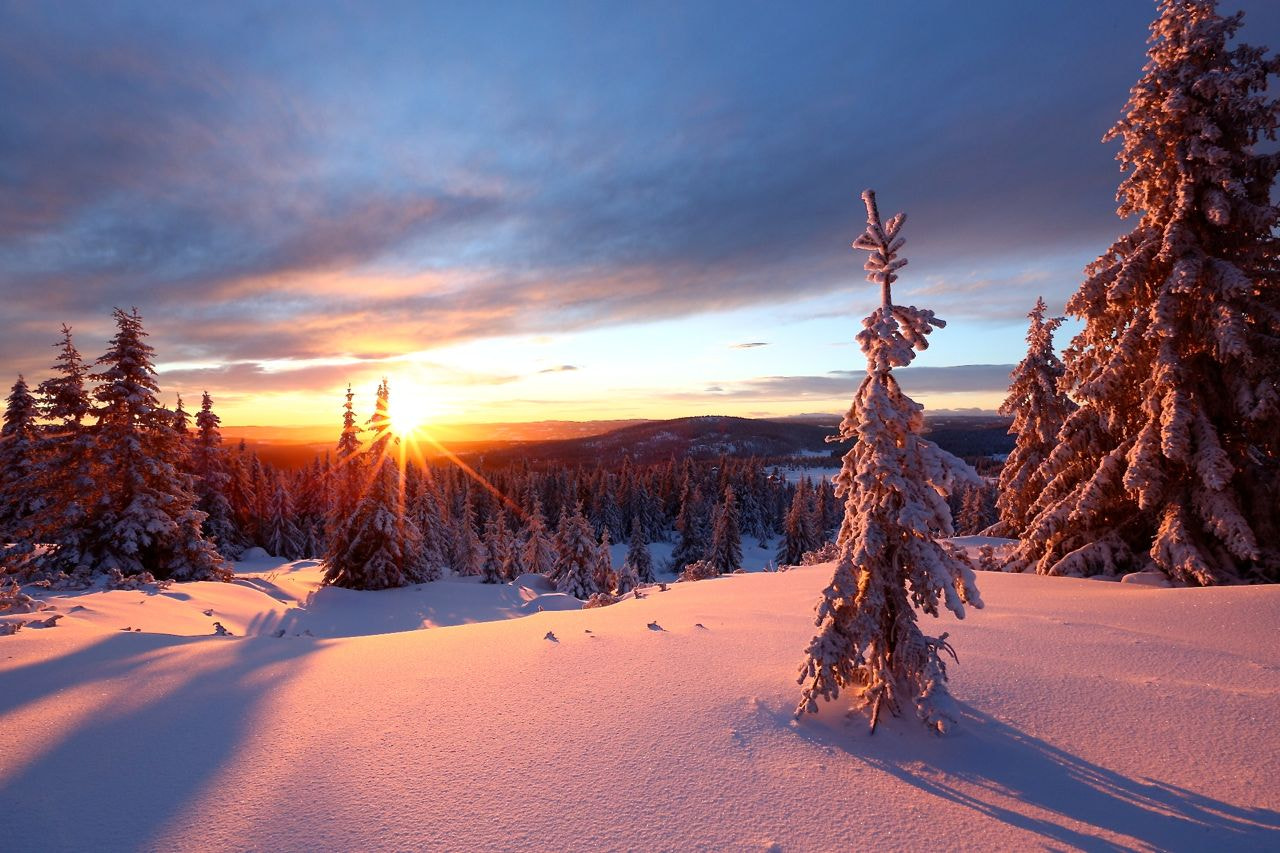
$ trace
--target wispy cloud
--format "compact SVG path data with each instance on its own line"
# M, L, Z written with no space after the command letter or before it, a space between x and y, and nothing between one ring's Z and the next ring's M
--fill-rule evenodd
M768 342L747 342L745 343L740 343L731 345L730 349L749 349L769 346Z

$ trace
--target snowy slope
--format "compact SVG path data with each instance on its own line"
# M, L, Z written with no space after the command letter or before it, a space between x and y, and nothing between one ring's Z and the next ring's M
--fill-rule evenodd
M1165 589L1033 576L981 575L986 608L963 622L925 619L927 630L949 630L962 662L953 671L953 691L966 709L965 728L952 738L934 738L911 720L890 721L874 737L833 707L796 725L791 719L802 648L813 632L809 615L831 568L815 567L680 585L608 608L518 615L518 589L445 583L376 594L331 590L353 598L325 603L333 636L175 636L209 631L208 609L239 634L298 607L315 568L296 564L230 585L188 584L169 590L192 598L122 592L49 598L66 616L58 626L0 638L0 725L9 736L0 757L0 847L7 850L646 849L784 850L907 849L1277 849L1280 845L1280 714L1280 587ZM497 620L390 633L434 596L455 623L483 617Z

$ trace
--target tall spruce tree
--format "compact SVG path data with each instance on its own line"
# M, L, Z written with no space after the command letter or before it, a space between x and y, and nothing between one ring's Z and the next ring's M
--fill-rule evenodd
M907 259L897 256L905 241L898 235L905 219L901 213L883 225L872 190L863 193L868 225L853 247L868 250L867 279L881 285L881 305L866 318L857 339L868 363L867 372L842 423L839 437L855 440L835 481L838 495L846 500L834 575L817 606L817 634L808 646L798 682L805 687L796 713L817 712L817 699L835 700L842 689L854 690L869 713L873 732L884 707L897 714L904 701L913 704L920 720L940 733L953 727L958 715L946 687L946 669L941 654L950 650L944 639L924 636L917 624L915 606L936 617L939 601L961 619L966 602L981 608L973 572L960 556L936 540L951 535L950 513L944 495L957 479L977 480L966 464L922 438L923 408L904 394L890 371L909 364L934 328L945 325L929 310L893 305L891 286Z
M152 347L143 340L147 336L136 308L129 313L117 308L113 314L118 329L106 353L95 362L101 370L91 377L97 381L93 454L101 469L86 524L87 533L78 553L60 544L55 556L64 571L128 577L148 572L160 579L189 580L230 580L232 571L201 530L205 515L197 509L193 478L179 469L173 460L181 458L180 439L173 427L173 412L159 405Z
M264 528L264 548L275 557L290 560L296 560L304 556L304 537L295 520L294 501L290 489L283 476L277 474L271 487L271 496Z
M1028 315L1031 322L1026 336L1028 353L1012 372L1009 393L999 410L1001 414L1014 417L1008 433L1015 436L1015 445L1001 469L996 503L1000 518L989 532L993 535L1017 538L1022 535L1030 518L1030 509L1046 486L1044 463L1057 445L1059 433L1067 417L1076 407L1059 385L1065 370L1054 349L1053 334L1064 319L1060 317L1046 318L1047 305L1041 297Z
M227 493L231 479L226 451L222 446L219 417L213 410L213 400L207 391L202 394L201 408L195 417L196 433L191 455L191 468L196 478L195 484L198 500L197 507L206 515L203 525L204 532L224 556L233 559L239 556L244 546L243 539L234 522L234 513Z
M629 574L634 574L636 583L647 584L656 582L652 558L645 540L643 525L637 519L633 519L632 532L624 564L629 570ZM622 592L628 591L619 589Z
M86 530L86 520L95 489L95 473L92 426L85 421L91 417L92 405L88 391L88 369L74 343L71 328L63 323L59 341L54 345L58 350L51 377L43 381L38 388L42 416L46 423L41 430L35 483L44 496L45 506L42 512L29 518L27 542L22 543L23 559L35 559L27 568L33 569L59 550L69 553L79 553ZM36 550L37 543L54 548Z
M1086 278L1066 309L1086 323L1065 354L1065 382L1081 407L1068 417L1041 476L1047 484L1035 505L1013 566L1056 575L1111 574L1156 566L1176 581L1194 584L1280 580L1280 276L1279 209L1271 202L1280 156L1258 148L1280 128L1280 103L1266 95L1269 74L1280 73L1280 60L1255 47L1233 43L1243 15L1219 16L1214 0L1163 0L1151 29L1149 60L1129 99L1125 115L1104 139L1120 139L1119 159L1127 175L1118 187L1119 216L1139 216L1138 224L1086 269Z
M556 546L553 537L548 533L540 504L535 497L529 509L526 521L525 540L523 548L523 561L526 571L543 575L549 578L553 577L557 558Z
M714 567L717 574L728 574L742 569L742 551L738 517L738 507L735 493L731 484L724 487L723 499L716 509L710 547L705 558Z
M563 512L556 536L557 559L552 574L559 591L586 601L600 590L595 580L595 571L599 562L598 546L590 525L583 515L582 506L578 502L571 512Z
M800 565L805 554L821 546L821 538L818 533L816 515L807 478L802 478L797 485L788 511L783 524L783 536L775 556L778 563L782 565Z
M35 475L38 467L39 429L37 422L40 415L39 407L24 378L21 374L14 383L8 397L0 433L0 550L15 540L29 538L32 518L43 506L44 501Z

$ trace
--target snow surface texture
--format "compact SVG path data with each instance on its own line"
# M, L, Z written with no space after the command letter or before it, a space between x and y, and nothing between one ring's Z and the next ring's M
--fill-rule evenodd
M1109 849L1280 850L1280 716L1279 586L1172 589L1028 575L983 574L985 609L964 622L945 621L962 653L951 684L963 715L958 733L935 738L910 717L884 720L874 736L837 701L793 723L795 657L812 634L811 607L833 567L824 565L680 584L605 608L515 616L555 595L532 577L510 586L448 581L376 593L314 588L319 569L308 561L278 566L265 559L241 566L237 583L184 583L156 593L117 591L44 596L65 618L54 628L0 637L0 729L10 734L0 755L0 803L10 818L0 838L4 850L457 850L526 848L566 850ZM216 620L236 636L212 636Z

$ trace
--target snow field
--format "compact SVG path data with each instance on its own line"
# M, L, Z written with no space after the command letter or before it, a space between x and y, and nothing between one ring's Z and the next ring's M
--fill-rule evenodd
M1280 588L1166 589L1034 576L982 574L985 608L964 620L923 618L926 632L950 631L961 662L952 669L952 690L964 710L963 728L950 738L934 738L912 718L885 721L875 737L838 702L795 724L796 672L830 565L680 584L605 608L510 617L522 587L445 582L382 592L320 591L349 595L356 610L346 637L184 637L120 631L111 619L135 609L172 608L177 629L179 608L224 610L226 626L250 626L287 608L262 599L302 595L317 569L299 563L241 578L274 584L182 584L170 588L190 599L117 592L49 597L64 613L77 602L95 614L71 613L56 627L0 639L0 727L16 733L0 758L0 799L9 814L5 849L186 850L466 850L520 847L557 850L1108 849L1275 849L1280 842L1276 704L1280 694ZM431 596L461 624L378 634Z

